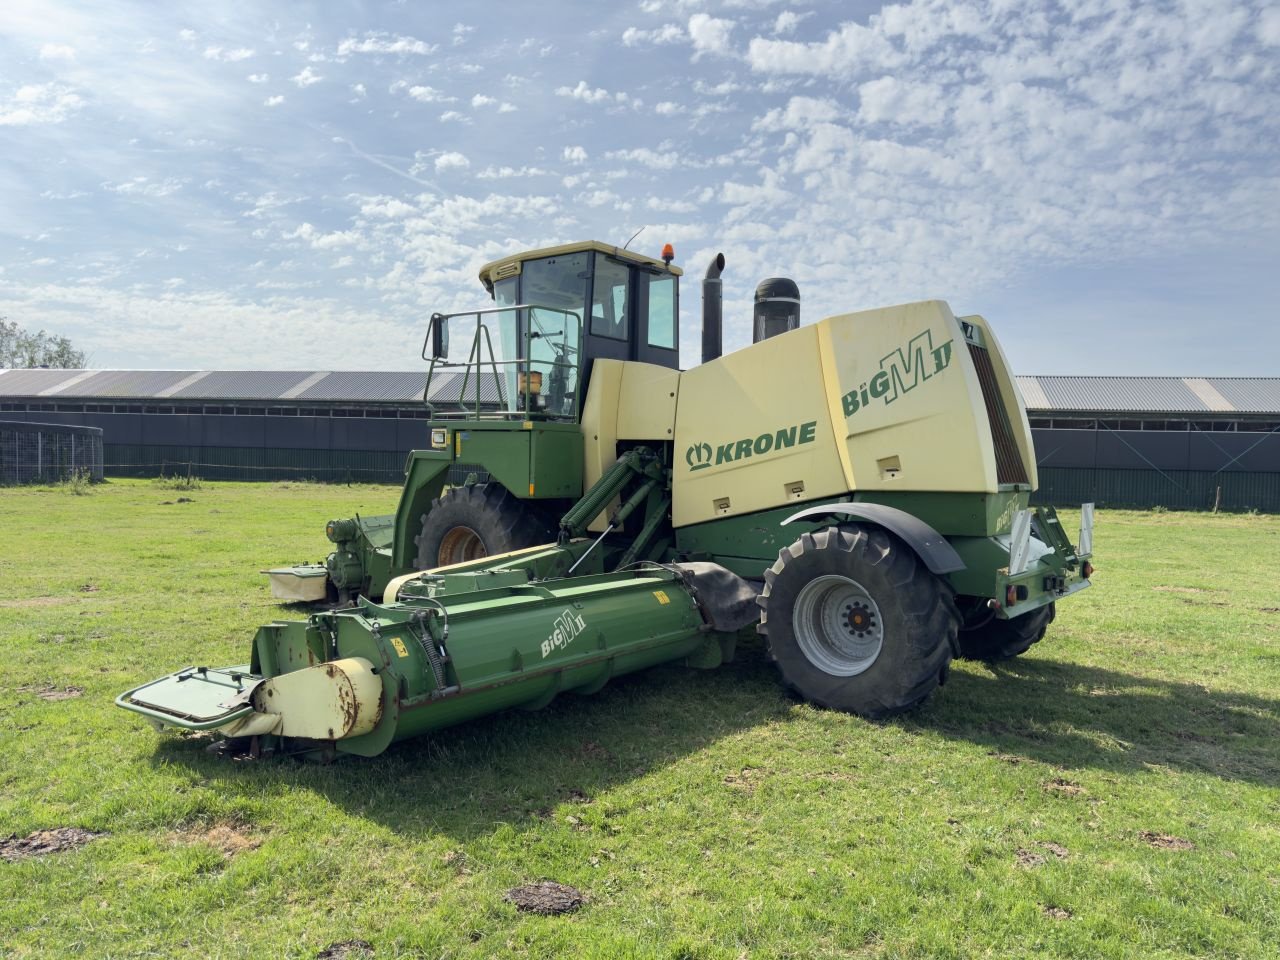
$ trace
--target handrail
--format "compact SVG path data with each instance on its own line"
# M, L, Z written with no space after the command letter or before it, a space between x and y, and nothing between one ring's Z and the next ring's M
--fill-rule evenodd
M559 358L568 354L573 348L565 346L563 355L557 350L557 360L532 360L531 340L540 335L533 332L531 323L524 324L523 356L509 360L497 361L489 328L481 318L493 314L536 310L558 314L575 324L577 349L581 350L581 317L578 312L539 304L515 304L446 314L433 313L422 350L422 358L430 362L422 399L432 417L437 416L436 407L429 399L432 381L438 366L442 370L465 368L464 379L458 395L458 405L466 411L466 391L471 382L472 370L476 372L474 414L476 420L481 418L481 403L482 365L490 366L499 394L499 402L503 403L502 380L497 367L516 364L517 373L524 372L528 384L532 363L570 370L578 365ZM476 326L467 360L463 362L453 362L437 357L428 357L433 327L458 317L476 317ZM527 419L538 410L530 410L531 391L526 388L523 392L523 410L502 410L490 415L496 418L519 417ZM575 388L573 416L575 420L580 404L580 396ZM488 351L488 361L484 357L485 347Z

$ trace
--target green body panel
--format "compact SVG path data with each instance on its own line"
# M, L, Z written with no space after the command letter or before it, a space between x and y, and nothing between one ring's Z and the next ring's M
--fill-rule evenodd
M389 566L389 576L394 576L396 571L407 571L413 567L416 556L416 546L414 539L420 533L422 516L429 510L432 501L440 496L447 478L447 472L453 461L449 452L444 450L417 450L411 452L406 463L406 480L395 515L394 533ZM382 590L375 584L370 589L376 594ZM385 589L386 580L380 586Z
M1028 505L1029 488L1011 488L996 494L907 492L890 494L855 494L847 497L796 502L771 510L678 528L675 532L676 549L682 553L713 559L742 576L759 578L776 559L779 551L794 541L804 530L826 526L829 521L808 519L784 526L783 521L802 510L834 502L862 502L882 504L913 514L949 539L961 537L988 537L1008 533L1015 513Z
M252 676L248 665L215 669L192 666L124 692L116 698L115 703L149 718L193 730L213 729L252 712L252 706L246 702L234 703L235 698L259 678Z
M439 729L501 709L513 707L539 708L560 692L595 692L611 678L666 661L688 659L698 666L718 666L723 649L718 636L706 633L696 602L675 574L661 569L530 582L526 569L494 574L500 584L477 589L477 572L435 577L430 594L380 606L363 600L358 608L314 615L309 621L273 623L260 629L254 643L253 674L269 677L327 660L361 656L377 667L384 684L383 714L378 726L369 734L336 743L337 750L365 755L381 752L391 742ZM444 646L443 685L437 681L423 642ZM586 548L585 540L566 555L566 561ZM442 609L447 616L448 638L444 639ZM471 579L470 589L463 589L462 578Z
M473 420L431 421L432 431L447 430L445 448L456 462L480 466L496 481L520 499L575 499L582 495L583 473L583 449L581 429L576 423L543 421Z

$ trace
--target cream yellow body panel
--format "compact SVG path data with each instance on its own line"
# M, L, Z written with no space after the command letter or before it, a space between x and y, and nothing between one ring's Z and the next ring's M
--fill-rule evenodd
M629 362L624 364L617 413L617 440L639 440L670 441L673 437L679 388L682 375L679 371L649 363Z
M978 314L958 318L961 322L970 324L978 329L990 357L999 387L1001 403L1010 414L1012 433L1018 448L1019 455L1032 488L1038 489L1038 473L1032 437L1026 411L1026 404L998 340L985 319Z
M616 462L618 405L626 362L599 358L593 365L587 396L582 409L581 423L584 441L584 464L583 489L588 490L597 482L605 471ZM599 532L605 529L607 522L604 511L589 525L589 530Z
M359 736L373 729L381 717L383 685L370 662L362 658L346 658L281 674L264 681L253 693L254 714L277 715L281 720L274 732L284 736L329 740Z
M846 474L835 442L825 379L820 363L819 336L821 324L798 328L680 374L674 450L673 523L676 527L762 510L795 501L838 495L847 491Z
M979 381L970 361L960 325L943 301L922 302L832 317L817 324L830 406L850 490L961 492L997 490L994 452Z

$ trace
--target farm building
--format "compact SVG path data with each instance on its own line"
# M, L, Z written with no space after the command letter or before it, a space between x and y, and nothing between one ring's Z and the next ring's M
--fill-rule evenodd
M103 462L107 476L144 476L190 469L206 479L278 479L283 478L399 482L406 451L424 445L426 372L300 371L146 371L0 370L0 420L91 426L103 429ZM1035 438L1043 500L1061 505L1093 500L1101 504L1169 507L1280 510L1280 378L1219 378L1018 376ZM459 374L433 381L429 400L440 410L458 410L464 385ZM499 392L490 384L481 388L480 405L496 404ZM468 406L476 401L474 382L464 398Z

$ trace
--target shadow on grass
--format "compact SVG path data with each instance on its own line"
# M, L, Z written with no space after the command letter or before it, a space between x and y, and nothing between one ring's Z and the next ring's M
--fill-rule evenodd
M560 805L594 797L612 787L644 777L737 732L769 723L802 722L760 643L741 644L736 662L708 672L665 666L619 679L592 697L564 696L537 712L507 711L395 745L377 758L342 757L330 766L279 757L255 764L209 755L190 740L163 738L154 762L180 765L221 786L258 797L284 796L296 789L312 790L350 814L368 818L404 836L449 835L461 841L493 833L506 825L520 829L548 816ZM1280 786L1280 701L1246 695L1211 692L1202 687L1032 657L974 672L959 670L924 710L889 722L907 732L929 731L982 746L995 753L1062 766L1132 773L1153 766L1208 773L1227 779ZM848 716L851 726L867 723Z
M492 833L506 824L519 828L546 817L560 804L579 802L671 764L741 730L788 718L793 704L783 694L762 650L752 645L734 662L711 672L664 666L615 680L593 697L560 696L544 709L531 712L510 710L394 745L377 758L341 756L331 766L278 757L260 762L240 762L207 753L190 739L163 738L153 762L186 767L206 779L244 793L270 796L299 788L313 790L347 812L373 820L404 836L446 834L462 840Z
M905 728L930 729L949 737L988 746L995 752L1067 767L1088 767L1123 772L1161 766L1272 786L1280 785L1280 700L1246 694L1214 691L1195 684L1155 679L1033 656L983 668L981 673L956 672L928 711L902 721Z

